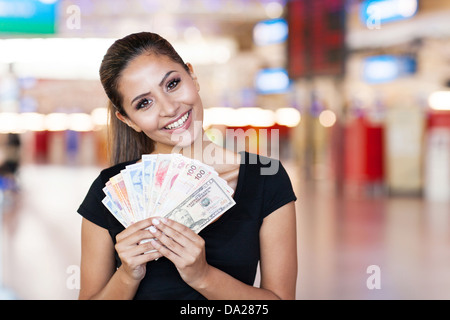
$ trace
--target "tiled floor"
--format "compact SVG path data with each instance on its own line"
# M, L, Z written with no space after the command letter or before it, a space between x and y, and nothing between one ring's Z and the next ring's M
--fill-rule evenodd
M294 166L287 164L297 195L299 270L297 289L297 299L450 299L450 203L429 203L419 198L361 198L337 196L333 188L325 182L305 183ZM100 171L96 167L28 166L21 169L20 181L22 188L14 207L6 208L4 213L2 241L3 253L3 283L21 299L75 299L78 294L77 285L80 254L80 218L76 211L90 184Z

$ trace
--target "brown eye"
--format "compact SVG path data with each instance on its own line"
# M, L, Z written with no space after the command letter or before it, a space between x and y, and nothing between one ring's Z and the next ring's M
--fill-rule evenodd
M177 87L179 83L182 80L178 78L173 80L168 83L167 88L168 90L172 90Z
M142 99L137 103L136 108L138 110L143 109L149 106L152 101L148 99L144 98L145 99Z

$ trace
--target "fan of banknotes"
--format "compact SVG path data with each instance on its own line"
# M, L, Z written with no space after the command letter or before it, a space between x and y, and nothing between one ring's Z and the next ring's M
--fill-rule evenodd
M185 157L179 154L144 154L140 162L127 166L118 174L110 178L103 189L106 195L102 202L106 207L125 228L138 221L154 216L160 216L174 220L185 225L197 233L233 206L235 203L232 197L233 190L217 173L213 168L199 161Z

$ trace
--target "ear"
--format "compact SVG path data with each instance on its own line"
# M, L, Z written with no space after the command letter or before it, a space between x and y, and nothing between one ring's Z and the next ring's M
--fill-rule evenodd
M133 122L127 117L123 115L118 111L116 111L115 114L118 119L126 124L131 128L135 130L137 132L142 132L142 130Z
M188 62L188 63L185 64L188 66L190 73L191 77L193 80L196 86L198 92L199 90L200 92L200 85L199 85L197 77L195 73L194 74L194 70L192 64Z

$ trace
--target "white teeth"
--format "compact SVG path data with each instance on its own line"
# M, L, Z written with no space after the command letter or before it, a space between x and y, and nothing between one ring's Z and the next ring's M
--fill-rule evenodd
M189 116L189 112L187 112L184 116L177 121L163 128L167 129L172 130L170 129L175 129L182 126L188 118Z

